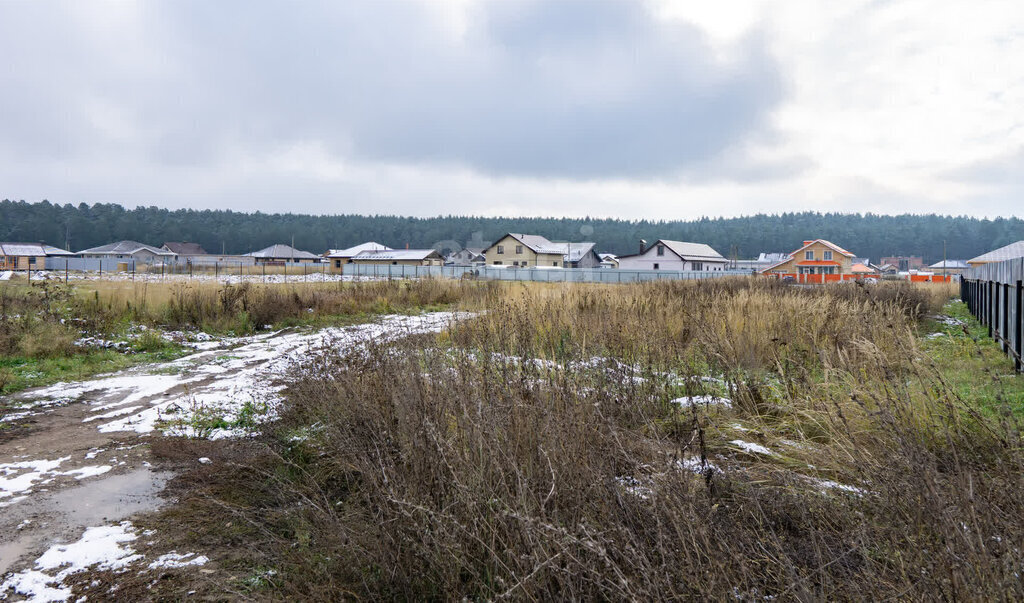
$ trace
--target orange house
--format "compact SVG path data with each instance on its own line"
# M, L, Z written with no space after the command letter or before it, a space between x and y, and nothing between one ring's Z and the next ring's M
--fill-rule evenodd
M804 241L802 247L790 254L788 258L761 271L762 274L777 275L794 275L802 282L826 282L844 280L844 276L852 275L852 259L856 256L848 251L826 240L820 239Z

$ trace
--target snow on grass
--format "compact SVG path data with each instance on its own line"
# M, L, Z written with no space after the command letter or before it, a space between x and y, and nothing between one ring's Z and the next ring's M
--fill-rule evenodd
M178 568L190 566L198 566L205 565L209 560L206 556L198 555L194 553L180 554L173 551L159 557L159 558L148 565L148 569L173 568Z
M71 543L53 545L35 561L32 568L11 575L0 586L0 599L4 599L12 591L32 601L66 601L73 594L66 580L73 575L88 570L108 570L123 571L145 560L145 556L136 552L130 544L138 539L138 531L128 520L118 524L87 528L79 540ZM147 565L144 569L168 569L204 565L210 561L207 557L193 553L180 554L173 551L161 556Z
M84 422L96 421L98 430L105 433L125 431L146 434L159 430L169 434L202 437L213 439L244 436L252 433L256 426L274 418L282 398L283 380L318 351L329 350L345 353L371 343L387 342L410 334L441 331L453 321L472 316L467 313L439 312L419 315L391 315L370 323L314 331L278 332L206 343L235 347L229 351L205 350L173 361L139 369L133 369L88 381L60 384L23 393L18 399L41 405L53 399L82 400L93 405L93 412Z
M706 395L700 396L690 396L677 398L670 401L670 403L680 406L682 408L689 408L693 406L710 406L715 405L727 408L733 407L730 399Z
M64 585L64 581L71 575L93 568L99 570L121 569L142 558L127 543L138 539L130 522L123 522L117 525L88 528L78 541L68 544L53 545L35 561L33 568L11 575L0 587L0 595L11 590L34 601L66 601L71 595L71 589Z
M753 453L765 455L772 455L773 453L767 448L759 444L748 442L737 439L735 440L731 440L729 443L749 453Z

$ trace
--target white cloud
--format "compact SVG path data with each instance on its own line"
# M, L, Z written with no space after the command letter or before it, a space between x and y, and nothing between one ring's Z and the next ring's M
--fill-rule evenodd
M436 2L417 0L407 3L284 4L170 3L0 3L0 49L12 67L1 72L0 197L278 211L400 213L549 214L679 218L807 209L1020 215L1021 178L984 176L1014 172L1024 142L1024 13L1012 2L937 3L915 0L886 2L744 1L717 4L667 0L633 3Z

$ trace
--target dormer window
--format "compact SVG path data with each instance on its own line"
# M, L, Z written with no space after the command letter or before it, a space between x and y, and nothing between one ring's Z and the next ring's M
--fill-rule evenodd
M805 251L805 260L813 260L814 258L814 254L813 250L807 250L809 251Z
M824 250L823 255L824 260L829 261L833 260L833 256L832 251L825 251Z

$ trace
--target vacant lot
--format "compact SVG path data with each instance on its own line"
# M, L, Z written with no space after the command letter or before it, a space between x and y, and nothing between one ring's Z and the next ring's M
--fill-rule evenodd
M259 434L239 439L153 438L152 461L179 474L168 485L178 504L134 520L140 529L154 529L164 548L200 553L212 559L210 573L83 572L73 591L93 599L113 596L176 598L192 592L217 598L596 599L1022 598L1024 467L1019 428L1024 412L1024 381L964 314L949 288L890 284L796 288L760 280L731 280L604 287L445 283L344 285L403 289L354 289L352 306L292 304L313 309L314 321L294 312L277 319L321 324L367 309L422 307L478 312L439 333L412 334L359 346L314 349L283 376L283 402L267 420L253 420ZM222 330L239 317L189 304L194 313L185 322Z

